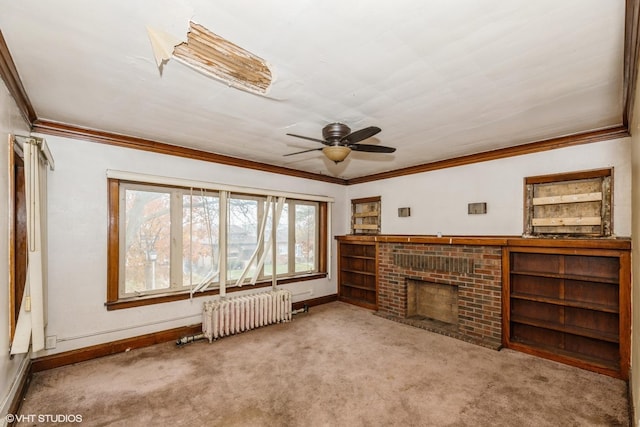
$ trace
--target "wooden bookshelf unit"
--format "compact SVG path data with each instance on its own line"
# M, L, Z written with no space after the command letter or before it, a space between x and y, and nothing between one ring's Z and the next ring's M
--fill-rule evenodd
M338 262L339 285L338 294L339 300L347 302L371 309L377 310L377 252L376 243L371 241L351 241L349 242L339 241Z
M524 238L520 236L483 236L349 235L336 237L338 244L338 299L403 319L407 317L406 279L425 280L457 286L463 297L458 302L459 320L457 333L505 347L627 380L629 375L631 335L631 240L622 238Z
M503 259L503 340L507 347L622 378L627 378L629 369L630 327L630 251L590 248L505 247Z

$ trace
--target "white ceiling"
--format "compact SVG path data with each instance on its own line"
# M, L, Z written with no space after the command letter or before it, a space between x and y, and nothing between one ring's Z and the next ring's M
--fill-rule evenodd
M375 1L311 0L115 0L99 2L82 0L0 0L0 27L38 118L133 136L305 171L350 178L556 137L622 124L624 0L381 0ZM267 61L276 77L267 97L241 91L197 72L173 59L167 62L161 75L155 63L146 25L185 39L190 19ZM317 143L284 135L288 132L320 138L322 126L339 120L355 130L372 125L381 127L383 132L364 142L396 147L394 155L352 152L345 162L334 166L318 151L283 158L288 153L322 146Z

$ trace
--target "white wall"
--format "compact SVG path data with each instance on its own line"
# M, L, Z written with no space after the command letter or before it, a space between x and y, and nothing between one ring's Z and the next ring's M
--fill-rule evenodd
M204 297L134 308L109 311L105 309L107 266L107 185L105 170L112 169L198 180L218 183L320 195L334 196L334 230L338 235L346 232L341 219L347 215L343 186L182 158L45 135L55 160L56 170L49 174L48 190L49 270L49 308L47 336L56 335L58 342L56 349L40 352L36 356L55 353L200 322L200 313ZM294 302L336 293L336 281L333 277L287 285L294 292Z
M631 181L630 138L615 140L595 143L451 168L356 185L347 187L347 199L375 196L382 196L381 231L386 234L419 234L434 235L441 231L444 235L522 235L523 229L524 177L614 167L614 187L613 228L616 236L631 236ZM467 215L467 204L473 202L487 202L487 215ZM411 207L411 217L399 218L396 211L401 207ZM350 218L343 218L347 226Z
M9 359L10 334L9 299L9 264L8 260L9 238L9 219L7 207L10 199L8 180L11 172L8 167L8 157L9 153L8 138L9 133L27 135L29 126L22 117L13 99L10 95L4 83L0 78L0 424L1 424L16 391L15 387L23 374L22 370L26 367L27 358L23 355Z
M335 235L349 233L350 198L382 195L382 233L409 234L518 235L522 233L523 177L528 176L609 167L615 167L614 232L621 236L630 236L630 195L631 175L629 138L597 143L396 178L348 187L181 158L52 136L45 136L56 160L56 170L49 175L49 322L46 334L57 336L57 348L36 355L51 354L199 322L202 298L113 311L106 311L107 192L105 170L114 169L245 186L333 196L336 200L333 212L333 230ZM336 293L335 274L329 278L288 285L299 301ZM468 202L488 202L488 215L467 216ZM397 207L411 206L412 217L397 218ZM333 255L332 264L335 273L335 242L332 238Z

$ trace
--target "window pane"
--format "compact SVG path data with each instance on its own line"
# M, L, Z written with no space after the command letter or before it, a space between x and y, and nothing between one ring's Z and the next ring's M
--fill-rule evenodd
M257 246L259 221L258 214L259 200L246 198L230 198L228 203L229 215L227 237L227 279L231 281L239 278L243 270L248 263L250 258ZM247 277L251 277L254 273L257 262L254 262L248 272ZM259 205L263 205L262 200Z
M289 205L284 203L283 209L278 224L276 236L276 246L277 250L276 254L276 274L279 275L288 273L288 219ZM272 268L273 260L271 254L271 247L265 247L268 253L264 267L264 275L270 277L272 273ZM272 222L272 212L270 208L269 218L265 232L265 245L267 245L271 238Z
M125 265L124 269L125 279L125 293L130 293L169 288L170 284L170 194L166 192L143 191L127 189L125 193Z
M295 208L295 246L296 258L295 272L316 271L317 225L317 205L297 204Z
M182 268L183 276L182 286L196 285L202 282L219 282L218 270L219 266L219 197L212 195L183 195L182 233L183 237L183 264Z

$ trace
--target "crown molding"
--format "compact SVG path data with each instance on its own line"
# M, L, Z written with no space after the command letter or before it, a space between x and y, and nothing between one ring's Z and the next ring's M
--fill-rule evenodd
M423 164L413 166L351 179L347 180L347 185L351 185L392 178L442 169L499 159L529 154L561 148L607 140L622 138L630 136L626 126L618 126L610 128L555 138L494 150Z
M242 168L250 169L325 182L344 185L346 181L340 178L277 166L194 149L177 146L152 140L151 140L81 127L69 124L37 119L32 126L32 132L83 140L121 147L134 149L204 161Z
M345 179L291 169L178 146L145 139L85 128L73 125L37 119L33 124L32 131L34 132L95 142L122 147L188 158L243 168L251 169L343 185L352 185L465 165L546 151L573 146L626 137L630 136L627 126L619 126L549 139L438 161L350 179Z
M20 77L1 30L0 31L0 77L5 83L9 92L14 99L20 111L27 122L31 124L36 120L37 116L33 107L22 84Z

